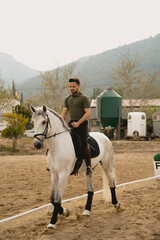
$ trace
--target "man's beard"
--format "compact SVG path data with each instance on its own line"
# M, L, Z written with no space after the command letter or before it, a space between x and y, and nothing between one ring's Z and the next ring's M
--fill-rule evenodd
M78 89L77 91L72 91L70 92L74 95L78 93Z

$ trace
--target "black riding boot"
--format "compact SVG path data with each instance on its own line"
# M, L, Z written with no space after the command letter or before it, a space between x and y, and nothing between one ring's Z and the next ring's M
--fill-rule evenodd
M71 128L71 135L73 142L76 155L77 159L75 165L75 166L71 174L69 175L78 175L78 171L82 164L82 156L81 145L81 141L76 128L74 128L70 125L69 125Z
M86 170L86 175L90 175L94 172L93 171L91 167L91 156L90 149L88 145L87 144L84 148L84 156L87 169Z

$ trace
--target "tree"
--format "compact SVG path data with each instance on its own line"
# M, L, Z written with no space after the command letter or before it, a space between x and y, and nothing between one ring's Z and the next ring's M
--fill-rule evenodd
M16 89L14 80L12 80L12 95L15 99L16 95Z
M9 107L11 104L11 96L8 91L5 87L5 83L2 79L0 75L0 118L2 118L4 109L7 107Z
M8 138L13 140L13 151L15 151L16 150L17 140L22 137L24 132L26 129L26 125L28 121L28 118L25 117L24 118L22 114L12 113L14 114L9 113L8 114L4 114L5 118L8 123L8 126L4 129L2 131L2 137Z
M94 99L100 94L104 91L103 90L99 88L93 88L93 95L91 96L91 100L93 98Z
M140 63L137 56L132 56L130 52L128 52L122 56L119 66L113 71L112 77L115 88L122 92L122 97L130 99L130 109L132 112L132 99L136 98L140 98L141 100L141 104L142 106L147 99L148 99L160 97L160 88L156 86L159 78L160 80L160 72L154 72L149 74L149 73L143 71L140 67Z
M23 97L23 93L21 93L20 102L20 103L22 106L24 102Z
M141 92L140 93L144 100L145 99L160 98L160 85L158 85L158 81L160 84L160 71L154 71L151 73L146 73L145 72L144 77L146 81L143 81L142 84Z
M28 121L26 125L26 128L29 129L33 128L33 125L30 120L31 120L32 115L30 109L30 107L25 106L21 104L19 106L18 104L15 108L14 112L18 114L22 114L22 115L24 118L28 118Z
M63 74L63 79L67 79L67 80L72 77L72 76L74 72L76 67L76 63L74 62L73 62L69 64L64 67L61 68L62 76Z
M19 114L23 114L21 115L25 118L28 118L30 120L32 115L30 109L25 107L26 106L21 105L17 105L15 108L15 113Z
M142 71L139 67L137 57L132 57L130 53L131 52L129 52L122 56L119 66L115 69L115 70L112 75L113 82L116 88L121 89L123 96L124 97L130 99L130 103L133 98L135 98L136 92L139 87L142 80L142 75L143 77ZM123 92L122 90L123 88Z
M41 105L44 104L58 112L61 112L63 105L64 99L68 93L68 79L73 76L72 75L74 71L75 67L75 63L73 63L63 67L57 67L55 70L46 72L41 74L42 82L42 89L39 94L36 95L31 97L26 100L27 104Z

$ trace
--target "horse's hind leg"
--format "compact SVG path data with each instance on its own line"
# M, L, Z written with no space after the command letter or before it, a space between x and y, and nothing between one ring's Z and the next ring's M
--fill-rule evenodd
M107 194L109 194L109 187L110 189L111 199L112 203L114 206L114 207L118 209L120 207L120 203L119 205L116 195L116 190L115 179L115 175L113 166L109 166L106 168L103 167L104 172L103 175L104 191L105 196L104 194L104 196L106 201L108 201ZM108 191L108 192L106 191L107 189Z

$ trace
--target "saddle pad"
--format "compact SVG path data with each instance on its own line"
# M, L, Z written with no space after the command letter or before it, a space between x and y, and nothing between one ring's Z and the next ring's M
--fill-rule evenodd
M97 142L93 137L89 135L89 139L88 137L87 141L91 151L91 158L93 158L97 157L100 153L100 151L99 146Z

